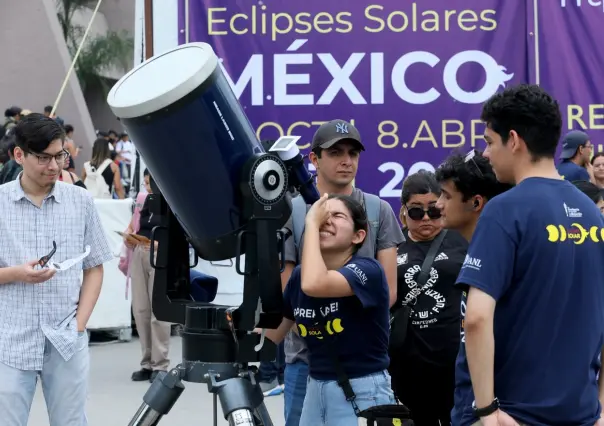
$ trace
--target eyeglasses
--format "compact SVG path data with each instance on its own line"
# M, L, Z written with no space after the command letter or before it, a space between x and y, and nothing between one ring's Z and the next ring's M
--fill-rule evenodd
M31 151L26 151L30 154L37 157L39 165L48 165L53 157L58 165L62 165L68 159L70 155L67 151L63 151L58 154L53 156L45 154L41 154L35 153Z
M413 220L419 221L423 219L426 214L428 215L429 219L433 220L441 218L441 210L434 206L429 206L426 210L420 207L406 207L408 217Z
M485 177L484 176L477 163L475 159L476 154L478 153L473 149L466 154L464 162L467 163L471 161L473 163L481 177Z
M56 252L57 246L55 240L51 243L53 244L53 248L47 255L43 256L39 259L38 263L41 267L45 267Z

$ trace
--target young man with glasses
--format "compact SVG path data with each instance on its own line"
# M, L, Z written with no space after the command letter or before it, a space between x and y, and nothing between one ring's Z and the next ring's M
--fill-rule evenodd
M593 146L588 135L582 131L574 130L565 135L562 141L562 150L559 158L563 161L557 167L558 172L565 180L574 181L584 180L593 182L593 171L591 163L591 157L593 153Z
M14 129L16 144L14 155L23 170L16 180L0 186L0 271L0 409L3 426L26 426L38 378L42 384L51 426L85 426L87 422L85 412L89 366L88 342L86 326L100 293L103 276L103 264L112 258L94 203L88 192L80 187L57 181L68 155L64 149L65 135L61 126L54 120L38 114L30 114L22 119Z
M466 303L462 307L463 335L457 362L455 400L451 421L453 426L485 425L592 425L600 423L601 408L598 383L599 356L604 344L604 262L604 244L597 233L604 225L604 219L595 204L571 183L563 180L555 169L554 158L562 126L562 119L558 103L537 85L519 85L494 95L483 107L481 118L486 124L485 137L487 145L484 155L492 166L497 180L516 186L490 200L482 211L456 284L468 292ZM481 204L477 197L466 209Z

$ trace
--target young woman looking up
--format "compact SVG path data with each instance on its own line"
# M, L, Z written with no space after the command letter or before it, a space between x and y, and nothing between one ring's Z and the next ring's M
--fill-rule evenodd
M374 259L354 255L367 236L367 218L363 207L350 196L336 195L325 195L311 207L306 217L303 252L301 265L295 268L284 292L284 319L278 330L266 330L266 336L278 344L295 323L299 334L306 340L309 351L309 380L302 410L300 426L347 426L358 423L352 402L346 400L343 390L338 384L334 364L335 353L356 395L355 403L361 411L374 406L395 403L388 371L389 293L387 281L381 265Z

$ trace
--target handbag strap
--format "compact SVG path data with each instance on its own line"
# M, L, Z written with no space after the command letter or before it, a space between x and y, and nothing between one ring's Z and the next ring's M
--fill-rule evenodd
M349 379L340 361L338 354L337 337L330 339L328 351L336 374L338 384L342 389L347 401L351 402L355 414L359 417L361 412L355 400L356 396L352 387ZM444 229L432 242L423 264L417 282L422 290L429 277L429 273L438 251L448 231Z
M419 293L415 297L416 301L420 294L422 294L425 289L425 285L430 277L430 271L438 252L446 235L448 231L446 229L441 231L437 237L433 240L431 244L427 254L422 264L421 270L418 276L417 282L419 289Z
M356 395L353 390L349 379L339 359L337 347L337 335L330 340L328 351L330 357L336 374L338 384L342 389L345 396L346 400L350 402L357 417L360 417L361 412L355 400L356 399Z

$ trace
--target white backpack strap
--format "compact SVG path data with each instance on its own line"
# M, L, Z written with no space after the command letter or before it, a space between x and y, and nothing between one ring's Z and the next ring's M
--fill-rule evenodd
M84 168L86 172L87 175L91 175L93 172L92 167L89 161L84 163Z
M98 174L102 174L107 167L109 167L112 162L112 160L110 159L106 159L97 169Z

